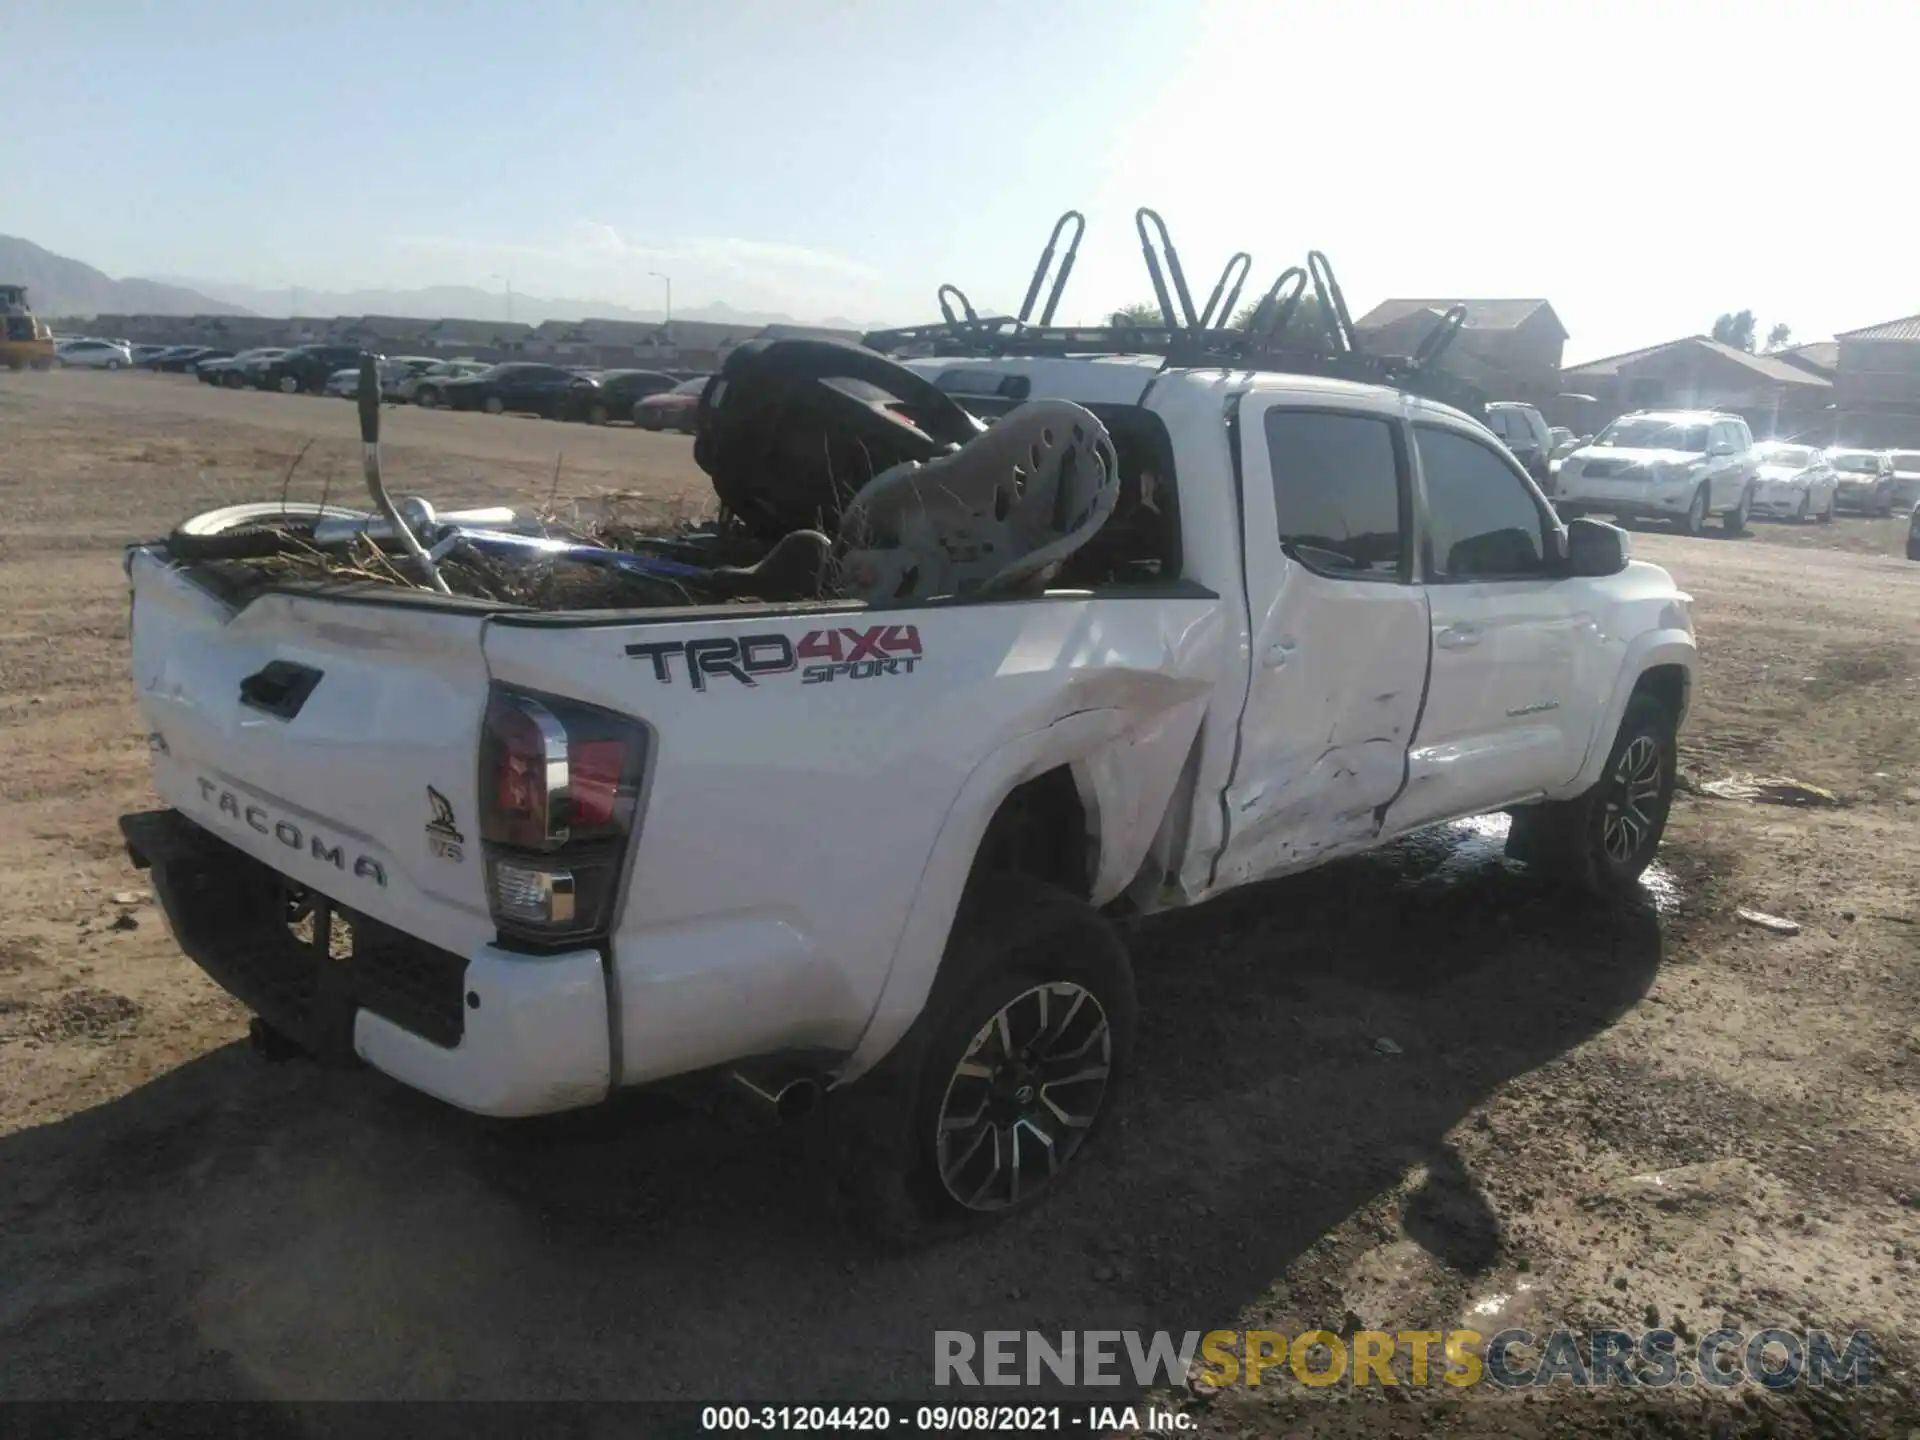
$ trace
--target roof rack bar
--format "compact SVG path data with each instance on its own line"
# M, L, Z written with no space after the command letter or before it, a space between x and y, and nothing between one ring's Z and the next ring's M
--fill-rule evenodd
M1216 328L1228 328L1233 310L1251 267L1251 256L1242 250L1229 258L1200 316L1198 324L1201 329ZM1223 304L1222 292L1228 283L1229 276L1234 276L1231 290L1226 293Z
M1018 324L1027 325L1044 279L1053 261L1061 234L1070 221L1075 225L1072 238L1061 260L1059 269L1038 322L1042 327L1051 325L1075 260L1086 226L1085 217L1076 210L1068 210L1057 219L1035 269L1017 317Z
M1361 349L1354 332L1349 312L1329 261L1324 253L1314 249L1307 257L1307 267L1321 305L1323 323L1330 339L1336 347L1346 352L1359 353Z
M1465 322L1468 312L1465 304L1452 305L1423 339L1413 355L1411 363L1416 370L1428 370L1451 345Z
M1164 221L1158 213L1147 207L1140 207L1136 212L1136 229L1141 241L1142 251L1166 327L1170 330L1198 330L1200 326L1182 268ZM1164 274L1147 227L1149 219L1158 231L1160 248L1164 253L1167 270ZM1170 274L1181 308L1176 312L1167 287L1166 274Z
M1308 278L1305 270L1296 265L1282 271L1256 306L1246 332L1257 342L1273 342L1284 334L1303 296ZM1283 293L1291 280L1292 288Z
M936 297L946 323L957 330L976 328L979 323L979 317L965 294L956 286L948 283L940 285ZM948 296L957 300L964 320L957 316Z

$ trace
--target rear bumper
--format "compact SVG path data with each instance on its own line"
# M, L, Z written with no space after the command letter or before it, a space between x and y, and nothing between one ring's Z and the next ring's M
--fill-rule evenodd
M590 951L534 958L483 945L460 957L294 889L277 873L171 809L121 816L121 828L135 865L151 872L154 892L184 953L225 989L281 1032L326 1061L362 1060L406 1084L468 1111L495 1116L524 1116L577 1108L604 1099L612 1078L608 992L600 954ZM297 908L310 911L303 934L288 923Z

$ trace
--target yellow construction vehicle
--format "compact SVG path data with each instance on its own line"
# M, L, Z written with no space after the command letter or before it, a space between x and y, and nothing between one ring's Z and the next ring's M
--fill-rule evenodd
M36 319L29 308L27 287L0 283L0 362L14 372L27 368L46 370L53 366L55 355L55 342L50 328Z

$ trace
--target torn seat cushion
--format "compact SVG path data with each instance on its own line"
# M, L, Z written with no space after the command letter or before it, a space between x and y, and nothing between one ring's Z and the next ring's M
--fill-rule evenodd
M872 350L842 342L811 339L749 340L733 350L699 398L694 458L711 479L721 505L751 529L771 539L805 528L834 534L845 505L875 476L905 461L927 462L950 453L982 432L982 424L925 378Z

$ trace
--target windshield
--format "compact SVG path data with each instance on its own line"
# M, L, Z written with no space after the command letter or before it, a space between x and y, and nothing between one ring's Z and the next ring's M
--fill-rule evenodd
M1833 454L1830 461L1836 469L1857 473L1877 473L1880 468L1880 456L1873 452L1841 452Z
M1756 447L1756 456L1760 464L1801 468L1815 464L1815 452L1811 447L1774 443L1767 443Z
M1659 449L1698 453L1706 452L1708 426L1700 423L1687 423L1643 417L1627 417L1609 424L1593 443L1597 446L1611 448Z
M684 395L698 395L704 388L706 384L706 376L682 382L670 393Z

